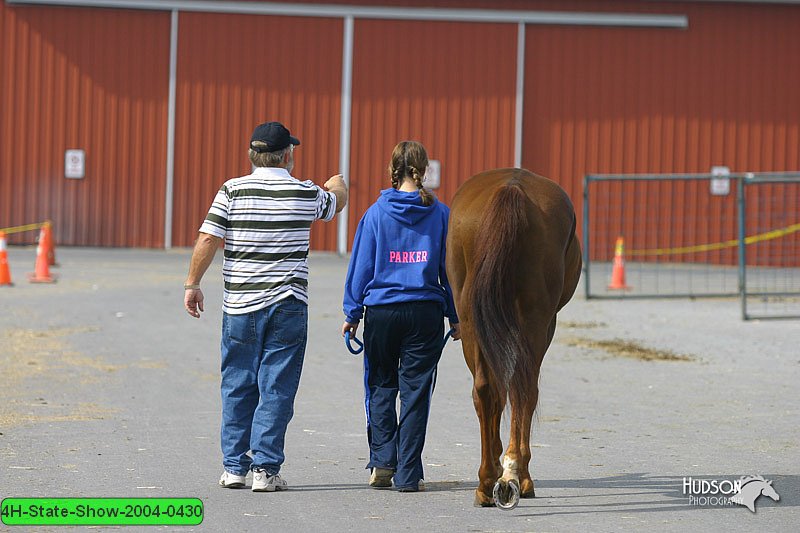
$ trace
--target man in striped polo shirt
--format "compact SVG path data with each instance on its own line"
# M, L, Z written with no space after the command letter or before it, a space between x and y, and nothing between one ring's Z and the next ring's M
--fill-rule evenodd
M278 472L284 460L284 440L300 378L307 339L307 300L309 235L312 222L318 219L329 221L347 204L348 191L341 175L332 176L321 188L310 181L301 182L290 175L294 163L293 150L300 142L279 122L269 122L256 127L251 138L249 156L255 168L252 174L228 180L218 192L200 229L185 285L184 306L190 315L199 318L204 298L199 283L224 239L224 295L221 351L222 409L221 444L224 470L219 485L228 488L243 488L248 470L253 470L252 490L270 492L288 487Z

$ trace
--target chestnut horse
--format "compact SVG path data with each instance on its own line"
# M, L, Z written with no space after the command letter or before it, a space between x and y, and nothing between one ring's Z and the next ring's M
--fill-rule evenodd
M496 169L473 176L459 188L452 203L447 242L447 271L461 324L462 346L467 364L473 376L473 401L480 422L481 460L475 504L479 506L497 505L512 509L521 497L534 497L534 484L529 472L531 423L538 399L538 381L541 364L555 332L557 312L572 298L580 276L582 263L580 247L576 234L576 219L573 206L565 191L554 182L523 169ZM500 422L508 399L511 408L510 437L502 462L503 448L500 436Z

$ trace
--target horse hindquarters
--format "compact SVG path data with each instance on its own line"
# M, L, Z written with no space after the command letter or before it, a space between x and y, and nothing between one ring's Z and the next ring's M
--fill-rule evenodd
M510 386L529 368L524 357L520 357L526 350L523 334L515 302L521 285L517 269L520 256L520 243L528 226L527 212L530 207L530 201L517 180L512 180L497 189L490 201L476 235L472 260L473 270L468 300L475 327L475 338L484 362L490 372L489 378L499 396L504 399L510 394L525 394L517 387Z
M476 503L489 506L493 501L492 489L497 481L501 486L502 499L510 496L510 483L524 482L523 492L533 494L533 486L527 470L530 454L521 453L520 447L527 448L530 423L538 394L534 377L539 372L528 348L516 303L522 283L519 267L523 244L530 225L529 215L532 205L519 180L512 179L499 186L490 201L476 235L474 255L471 259L474 267L470 282L469 306L474 324L479 368L485 369L486 376L476 376L475 383L476 408L482 427L482 462L480 472L480 483L476 496ZM503 452L499 436L499 422L507 397L511 403L512 430L508 449L500 469L498 459ZM497 438L489 440L484 425L497 432Z
M554 182L520 169L498 169L474 176L459 189L452 205L447 247L447 269L462 326L462 342L465 358L474 378L473 397L481 428L481 454L480 483L476 493L476 504L491 505L493 481L501 475L499 492L508 496L509 481L519 482L523 496L533 496L534 488L529 474L531 421L538 399L538 375L540 366L554 333L556 312L572 297L580 272L580 249L575 238L575 213L567 194ZM499 459L503 452L499 436L499 422L507 397L511 404L511 436L501 472Z

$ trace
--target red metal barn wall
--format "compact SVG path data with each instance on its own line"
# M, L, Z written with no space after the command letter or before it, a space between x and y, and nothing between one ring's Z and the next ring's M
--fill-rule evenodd
M252 130L259 122L276 120L284 123L302 143L294 150L295 161L294 176L321 184L339 169L340 121L343 23L341 19L192 13L182 12L179 16L179 40L176 123L173 240L175 246L191 246L217 190L229 178L246 174L252 170L247 151ZM336 221L315 223L312 228L312 249L336 250L336 226Z
M158 12L42 7L10 7L0 1L0 197L0 228L53 220L54 238L58 244L155 247L163 246L169 35L169 13ZM68 147L86 150L85 179L64 179L64 155ZM10 236L10 242L32 242L36 236L33 231Z
M528 25L526 33L526 58L523 165L562 183L580 210L583 175L599 173L708 173L713 165L728 166L732 172L800 170L800 101L797 97L800 77L800 6L674 3L646 3L655 12L681 12L688 15L688 30L624 28L549 27ZM625 224L606 234L593 236L591 258L610 258L617 234L647 236L633 245L638 248L676 247L721 242L736 238L734 191L728 198L710 196L707 180L675 185L627 187L621 201L634 215L625 218ZM747 235L797 224L800 202L795 188L768 185L748 188L748 220L754 221L761 203L761 225L748 224ZM800 232L755 247L747 261L756 264L800 247ZM668 260L736 262L735 247L702 255L676 255ZM644 3L627 3L616 6L633 8Z
M388 164L394 146L401 140L418 140L426 146L429 158L441 161L441 187L436 193L446 202L451 199L459 185L470 176L486 168L513 166L516 35L516 25L434 22L357 20L355 24L351 163L350 167L351 193L348 248L360 218L382 189L390 187Z
M180 13L176 137L175 201L173 240L176 246L190 245L214 194L225 179L250 171L245 149L255 120L281 120L303 141L296 152L295 176L321 183L338 170L343 24L340 19ZM442 198L449 199L467 176L486 168L512 165L516 40L515 25L356 20L354 27L351 158L349 175L351 186L349 245L361 216L383 188L390 187L386 169L393 146L402 139L415 139L425 143L431 158L442 161ZM336 223L315 223L312 229L312 249L336 250ZM269 34L269 42L284 43L274 57L264 56L264 36Z
M772 4L618 1L502 1L373 2L354 0L347 4L632 13L686 14L689 29L527 25L525 32L525 58L522 165L559 182L570 194L581 217L583 175L592 173L667 172L708 172L712 165L727 165L733 172L800 170L800 100L795 96L800 79L800 6ZM13 6L0 2L0 103L0 227L54 219L57 241L63 244L163 247L170 17L168 12ZM253 125L260 120L283 120L304 142L296 152L296 175L319 183L338 170L343 20L336 18L179 13L173 220L173 245L190 246L214 194L224 180L250 170L244 149ZM392 147L401 139L418 138L443 165L440 198L449 203L458 185L479 170L513 164L517 24L393 21L355 18L352 95L350 242L361 214L387 184L386 167ZM707 196L707 185L685 184L657 194L658 210L674 209L681 220L690 220L706 209L718 216L701 228L685 222L673 246L729 237L729 207ZM83 148L87 151L87 177L83 180L63 179L64 149ZM336 249L336 225L316 223L311 246L319 251ZM798 212L798 195L788 193L773 207L775 229L795 222L779 216ZM644 211L633 217L652 237L668 230ZM592 257L611 254L613 235L593 244ZM778 185L747 190L758 200L782 194ZM797 243L797 232L774 244ZM634 205L642 190L623 199Z

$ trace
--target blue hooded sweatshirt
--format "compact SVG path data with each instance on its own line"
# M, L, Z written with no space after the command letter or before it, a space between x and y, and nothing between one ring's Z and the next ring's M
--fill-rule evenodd
M445 315L453 324L458 322L451 290L445 270L445 246L448 227L449 207L436 200L429 206L423 206L419 192L404 192L391 188L382 191L377 201L366 212L360 222L356 232L344 290L343 310L349 323L357 323L362 318L364 306L369 306L419 301L435 301L441 304Z

